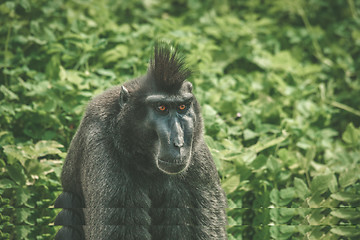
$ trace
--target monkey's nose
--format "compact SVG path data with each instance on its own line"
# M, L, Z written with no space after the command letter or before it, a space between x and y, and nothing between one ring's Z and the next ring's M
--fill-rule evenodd
M184 143L179 141L175 141L174 144L175 147L179 148L183 147Z
M178 137L177 135L173 141L174 146L178 148L180 148L184 146L184 140L182 136L178 135Z

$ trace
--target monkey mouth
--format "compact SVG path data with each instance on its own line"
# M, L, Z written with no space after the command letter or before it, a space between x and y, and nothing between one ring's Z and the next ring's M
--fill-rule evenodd
M177 161L171 162L159 159L158 159L157 163L157 167L162 171L167 174L176 174L181 172L187 167L187 163L185 162L181 162Z

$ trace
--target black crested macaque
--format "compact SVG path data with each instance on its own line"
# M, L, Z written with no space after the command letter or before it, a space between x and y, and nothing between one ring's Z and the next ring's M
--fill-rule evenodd
M75 239L98 240L102 239L109 240L117 239L132 240L218 240L227 239L226 228L226 197L219 183L219 178L214 162L203 137L203 125L198 102L192 92L192 84L186 80L191 74L177 48L163 42L156 42L154 49L154 55L151 61L146 75L115 87L94 98L90 103L74 138L71 143L63 168L61 177L63 192L55 202L55 207L63 209L55 219L55 225L62 225L55 239L68 240Z

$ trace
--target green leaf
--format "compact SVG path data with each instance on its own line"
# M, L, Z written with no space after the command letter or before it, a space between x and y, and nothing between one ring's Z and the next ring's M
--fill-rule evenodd
M16 208L16 222L19 226L20 225L26 222L28 217L32 214L31 213L33 210L29 208Z
M281 164L280 163L276 158L271 156L271 157L268 158L267 163L266 165L269 170L274 173L278 173L279 172L281 168Z
M14 162L19 161L23 163L24 163L27 158L26 153L23 151L22 151L21 147L18 147L14 145L7 145L2 148L4 148L4 152L8 158L8 163L11 164L16 163Z
M15 193L16 198L16 202L17 206L23 206L30 198L32 194L31 195L30 191L26 188L18 187L20 188L16 188Z
M31 10L31 5L28 0L20 0L19 3L25 10L27 12L29 12L30 8Z
M352 122L348 124L345 131L342 136L342 138L346 143L354 145L358 145L360 140L360 130L354 127L354 126Z
M57 106L57 101L54 99L46 99L48 100L44 103L43 108L46 112L51 112L55 111L55 110Z
M286 225L279 225L277 226L271 226L270 229L270 234L272 238L270 239L280 239L284 240L287 239L291 239L292 235L296 233L297 231L296 226Z
M240 159L247 165L252 164L252 163L256 158L256 152L255 152L250 149L246 149L239 157L239 159Z
M2 168L6 166L6 164L3 159L0 159L0 168Z
M325 222L327 219L325 216L324 211L328 210L325 208L312 208L310 214L307 215L306 218L309 224L313 226L319 226L324 224L324 220Z
M14 93L3 85L1 85L0 88L0 92L4 94L5 98L9 99L10 100L19 100L19 97Z
M360 236L360 228L356 226L333 226L330 231L340 236L349 237L355 237Z
M267 157L265 155L261 154L260 155L256 157L256 159L252 162L251 166L256 170L261 169L259 168L265 167L265 166L267 162Z
M238 187L240 183L240 177L236 175L234 175L226 179L222 182L222 186L224 190L227 194L234 192Z
M321 209L332 208L337 207L339 203L338 201L331 198L326 198L321 194L317 192L312 191L312 196L306 201L307 205L311 208L323 208Z
M305 182L301 179L295 177L294 180L294 185L297 196L303 200L304 200L310 195L310 191L307 186Z
M259 136L259 134L249 129L245 129L243 133L244 136L244 140L250 140L255 138Z
M15 228L16 235L17 239L29 239L28 236L31 232L31 231L33 228L33 226L23 225L16 225Z
M35 148L34 148L37 155L40 157L52 154L60 154L63 152L58 148L63 148L63 145L62 145L55 141L48 141L42 140L44 141L40 141L35 144Z
M96 72L97 73L103 76L109 77L111 79L115 79L116 77L115 73L111 70L105 69L97 69Z
M0 131L0 146L10 145L14 143L14 138L11 132L7 131Z
M295 197L295 193L294 188L288 187L290 188L287 188L280 190L280 198L285 200L290 199L290 200L294 198Z
M358 166L354 167L350 167L350 168L345 170L345 171L340 173L339 179L339 183L342 188L344 188L353 184L360 178L359 171L360 171L360 167Z
M277 145L281 143L287 139L288 135L287 134L283 134L285 135L273 139L269 141L264 142L262 141L260 142L259 140L256 145L251 146L251 149L258 153L266 149Z
M274 188L270 193L270 201L276 206L280 206L279 201L280 203L280 194L278 190Z
M297 213L297 209L293 208L274 208L270 209L270 214L271 220L280 225L281 224L286 224L289 220L298 215Z
M9 175L17 184L21 186L25 185L26 181L26 176L23 167L19 164L15 164L13 165L8 165L6 168Z
M291 188L286 188L281 190L273 189L270 194L270 200L275 206L279 207L283 207L290 203L296 196L294 188L289 187Z
M337 181L335 176L333 173L329 173L329 174L318 175L314 177L311 183L311 191L320 194L325 192L329 189L332 192L336 192L337 190Z
M303 167L305 171L308 171L310 163L315 159L316 153L316 147L312 146L307 149L305 158L301 158Z
M338 208L336 209L332 209L330 214L333 216L343 219L350 220L359 219L360 217L360 208Z
M348 203L360 201L360 194L358 194L347 192L340 192L332 194L331 193L330 197L336 200L344 202L350 202Z
M16 187L16 183L15 182L11 180L6 178L2 178L1 180L0 178L0 189L6 189Z
M102 60L103 58L105 62L108 63L119 61L121 59L128 57L128 47L125 45L117 45L116 47L107 51L102 55Z

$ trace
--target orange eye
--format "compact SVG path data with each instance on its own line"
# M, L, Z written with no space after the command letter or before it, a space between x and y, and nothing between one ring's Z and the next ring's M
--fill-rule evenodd
M161 111L165 111L166 110L166 106L162 105L158 106L158 109Z
M187 107L185 106L187 105L183 104L178 107L180 110L183 110Z

